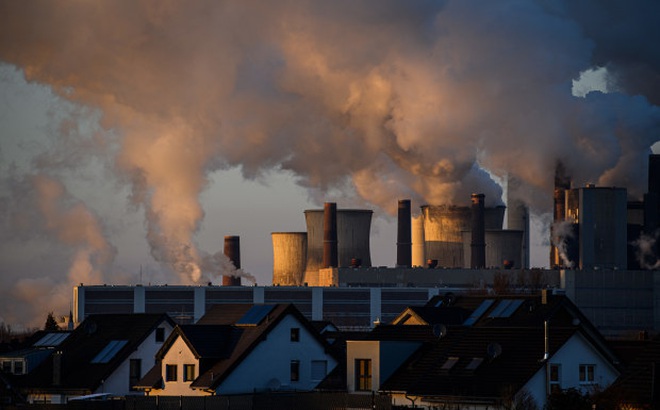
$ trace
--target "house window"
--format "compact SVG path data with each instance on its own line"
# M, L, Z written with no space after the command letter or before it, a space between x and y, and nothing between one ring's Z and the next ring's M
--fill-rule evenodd
M6 360L2 362L2 371L5 373L11 373L12 367L12 363L10 360Z
M185 382L190 382L194 380L195 378L195 365L193 364L184 364L183 370L184 372L183 376Z
M298 328L291 328L290 331L290 341L293 342L299 342L300 338L300 329Z
M370 391L372 387L372 378L371 363L371 359L355 359L355 391Z
M165 329L160 327L156 329L155 337L155 341L159 343L164 342L165 336Z
M311 380L316 381L320 381L324 379L327 374L327 360L313 360L311 363Z
M579 364L579 382L582 384L593 384L595 381L595 365L591 364Z
M559 364L550 364L549 373L549 381L550 393L556 393L561 392L561 368Z
M18 375L22 375L24 372L24 370L23 361L19 360L18 361L14 361L14 374Z
M293 381L299 381L300 362L297 360L292 360L290 363L290 380Z
M177 365L168 365L170 364L166 365L166 381L170 382L175 381L177 381Z
M135 387L141 378L141 359L130 359L129 366L129 390L133 391L137 390Z

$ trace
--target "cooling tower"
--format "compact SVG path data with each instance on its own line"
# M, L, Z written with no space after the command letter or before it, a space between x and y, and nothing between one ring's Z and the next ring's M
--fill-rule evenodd
M273 285L290 286L301 286L303 283L303 279L305 271L307 255L307 232L271 232L273 248Z
M240 269L241 265L240 258L240 236L224 236L224 255L227 256L234 265L236 269ZM237 276L233 276L223 275L222 282L222 286L241 286L241 279Z
M412 251L412 266L425 266L426 262L425 251L425 244L424 227L423 225L424 221L422 215L418 215L413 217L411 223Z
M485 225L484 194L472 194L471 199L472 202L471 209L471 269L480 269L486 267L485 242Z
M521 268L523 236L523 231L515 230L485 230L485 268L501 268L505 267L505 261L511 264L508 268ZM470 268L472 235L468 230L462 233L463 239L463 247L465 254L465 268Z
M412 263L411 246L412 248L411 227L411 200L399 200L398 205L397 245L397 261L396 266L403 267L410 267Z
M464 257L462 231L471 231L471 208L451 205L424 205L422 208L425 243L425 255L427 259L438 260L438 266L445 267L460 268L464 267ZM502 230L505 209L504 205L491 208L484 208L484 223L485 229Z
M345 209L338 209L337 214L337 230L338 266L343 267L351 266L351 259L360 259L362 267L371 267L370 248L370 228L373 211L369 210ZM323 267L324 228L323 228L324 210L308 210L304 211L307 228L307 259L305 277L304 281L311 285L317 283L319 269Z

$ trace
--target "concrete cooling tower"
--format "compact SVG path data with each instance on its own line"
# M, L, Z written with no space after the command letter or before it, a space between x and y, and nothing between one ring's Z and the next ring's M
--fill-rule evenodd
M371 267L370 246L370 228L373 211L356 209L337 209L337 233L338 267L349 267L356 263L361 267ZM324 242L324 210L308 210L304 211L307 228L307 256L305 277L304 281L311 285L317 284L318 278L318 272L323 266Z
M438 267L464 268L464 256L462 231L471 231L472 215L471 207L467 207L448 205L423 205L422 210L425 245L425 257L430 260L437 260ZM484 226L486 230L501 230L503 225L505 206L484 208Z
M273 248L273 284L284 286L302 286L306 266L307 252L307 232L271 232Z

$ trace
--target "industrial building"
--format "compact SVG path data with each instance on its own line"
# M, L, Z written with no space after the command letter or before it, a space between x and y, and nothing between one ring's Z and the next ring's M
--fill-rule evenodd
M77 322L92 313L167 312L182 323L194 322L214 303L293 303L310 320L330 320L343 329L368 328L378 321L387 322L406 307L423 304L432 296L450 293L530 293L546 287L565 293L606 336L622 338L641 331L660 331L660 274L654 268L658 262L654 241L646 249L651 254L641 256L634 243L645 235L652 239L657 230L660 187L660 155L649 157L649 190L642 201L628 201L626 188L589 186L574 188L566 170L559 162L555 173L553 243L550 256L553 269L529 269L529 214L524 204L511 196L506 230L504 226L505 206L485 207L483 194L472 194L470 207L447 205L423 205L414 216L408 199L398 203L397 260L395 267L371 267L369 243L372 210L338 209L335 203L326 203L323 210L305 210L306 232L273 232L273 287L245 287L235 280L223 280L223 286L79 286L74 289L75 318ZM225 237L225 254L240 269L239 237Z

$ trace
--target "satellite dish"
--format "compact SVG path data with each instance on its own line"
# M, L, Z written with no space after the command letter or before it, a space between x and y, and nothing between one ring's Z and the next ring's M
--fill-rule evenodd
M436 338L440 339L444 337L447 333L447 329L445 325L441 324L435 324L433 327L433 333Z
M573 326L577 326L581 323L579 318L575 317L572 321Z
M487 354L489 358L493 359L501 355L502 351L502 347L499 343L493 342L494 343L490 343L487 347Z

